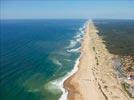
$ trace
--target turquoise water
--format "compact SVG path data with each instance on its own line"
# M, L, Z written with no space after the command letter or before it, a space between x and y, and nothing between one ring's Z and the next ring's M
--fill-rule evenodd
M64 76L65 75L74 68L75 61L79 56L79 52L78 48L80 47L80 38L81 40L83 34L81 28L84 23L87 20L1 20L1 28L0 37L1 43L0 58L1 56L0 63L0 96L1 100L58 100L62 93L62 91L52 84L51 83L52 81Z

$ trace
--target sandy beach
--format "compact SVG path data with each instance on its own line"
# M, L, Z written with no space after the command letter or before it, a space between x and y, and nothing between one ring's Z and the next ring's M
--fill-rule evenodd
M78 71L65 81L64 84L65 89L68 90L68 100L131 100L127 94L123 89L120 83L117 78L116 74L113 68L112 60L114 57L114 55L110 54L106 48L101 37L97 34L98 31L94 25L92 21L89 21L85 30L85 34L82 41L81 55L80 62L78 68L79 68Z

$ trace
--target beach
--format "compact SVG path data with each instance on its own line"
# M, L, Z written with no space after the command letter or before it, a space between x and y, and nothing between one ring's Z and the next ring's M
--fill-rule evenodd
M113 60L115 56L115 55L110 54L106 48L105 44L102 42L104 42L101 37L97 34L98 32L92 21L88 21L87 25L85 29L85 33L83 37L83 39L81 43L81 56L78 67L78 71L70 77L64 82L64 86L65 88L68 92L68 100L131 100L127 94L123 89L114 69L113 68Z

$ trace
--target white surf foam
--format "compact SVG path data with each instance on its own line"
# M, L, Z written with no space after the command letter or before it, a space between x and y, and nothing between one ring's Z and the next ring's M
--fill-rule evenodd
M69 59L64 59L65 61L69 62L73 61Z
M52 62L57 65L62 66L62 64L58 59L54 58L53 57Z
M65 77L63 77L60 79L53 82L53 84L57 84L57 86L61 89L63 93L59 99L60 100L67 100L68 92L68 91L64 89L64 81L68 79L70 77L75 73L77 72L79 63L81 56L80 54L79 59L78 57L75 63L75 65L72 71L68 73ZM83 24L82 28L79 29L80 33L75 36L76 39L81 38L84 34L85 32L84 31L88 22L87 20L84 25ZM76 48L78 49L73 49L70 51L76 51L81 48Z
M85 24L80 28L79 29L79 30L73 38L74 39L70 40L70 42L69 46L66 47L67 49L75 47L78 42L80 42L83 36L84 32L84 30L86 26L85 25L87 24Z
M80 38L81 38L81 34L79 33L78 32L76 36L74 36L75 39Z
M70 43L68 47L65 48L73 48L77 43L78 42L74 40L70 40Z
M81 38L77 38L76 41L79 42L83 39Z
M81 56L81 54L77 59L75 63L74 67L71 72L68 72L68 74L61 78L57 79L53 81L52 82L53 85L56 85L60 90L61 88L62 93L63 93L59 99L60 100L67 100L68 91L64 89L64 81L68 79L70 77L75 73L77 72L79 63ZM77 42L81 40L81 39L78 38L82 38L83 34L84 34L84 30L86 27L87 22L78 30L80 31L74 38L77 40L71 40L69 46L65 48L73 48L77 43ZM70 53L71 52L78 51L80 48L75 48L77 49L71 49Z
M79 48L68 50L66 51L68 52L80 52L78 51L82 48L81 47L77 47Z
M73 70L63 77L53 81L52 84L56 85L59 89L61 89L63 93L59 99L60 100L67 100L68 90L67 92L64 88L64 81L74 74L76 72L77 72L80 58L81 57L77 58L76 63L75 61L75 65L73 69Z

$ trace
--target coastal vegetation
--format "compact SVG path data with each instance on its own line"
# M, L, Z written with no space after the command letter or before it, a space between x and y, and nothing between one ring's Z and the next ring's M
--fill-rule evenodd
M100 32L98 33L102 38L105 41L103 42L106 46L106 47L111 54L117 55L120 60L119 61L120 65L115 66L118 67L116 71L122 75L120 77L122 81L122 85L124 89L125 90L126 90L130 97L134 97L134 84L133 86L134 80L134 28L133 30L134 24L134 20L96 20L95 23ZM119 71L119 70L123 70L124 71Z

